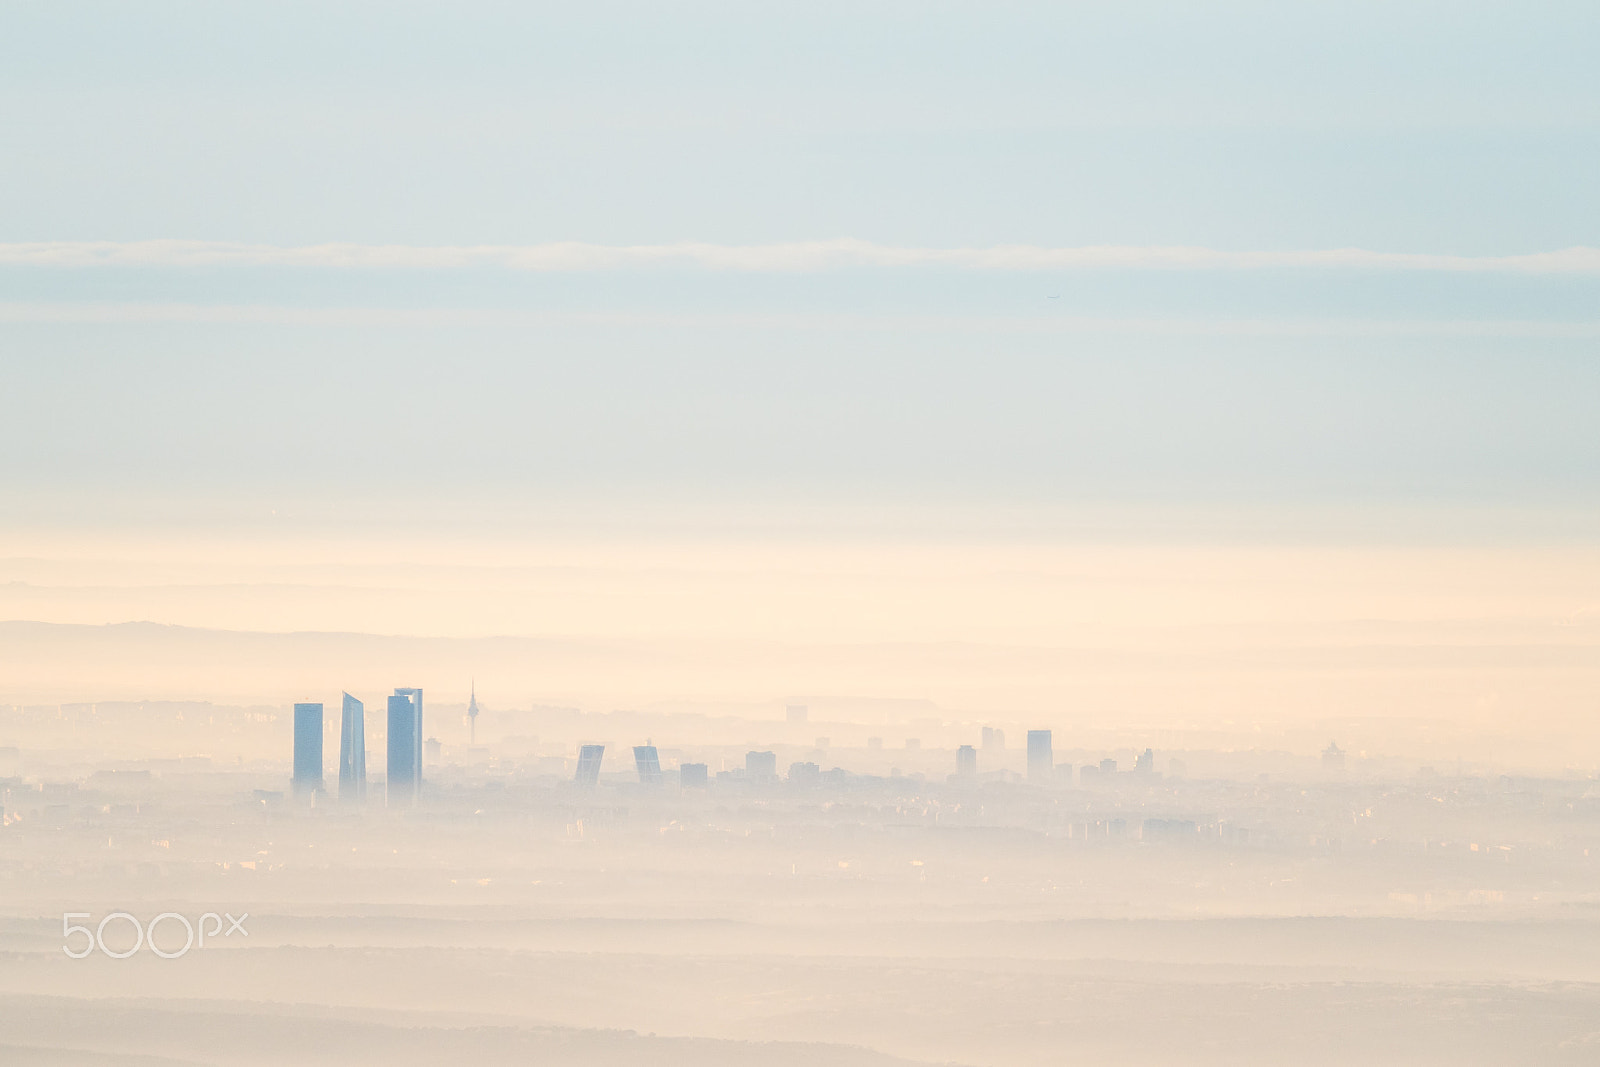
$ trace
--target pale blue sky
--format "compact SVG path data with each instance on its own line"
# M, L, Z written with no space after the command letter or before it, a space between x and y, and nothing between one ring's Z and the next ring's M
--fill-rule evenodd
M1584 4L130 4L54 2L0 5L0 244L174 240L277 245L761 244L852 238L892 248L1198 246L1232 253L1342 249L1479 258L1600 246L1600 9ZM115 490L199 501L471 490L484 498L688 493L1068 505L1087 500L1530 504L1582 510L1600 503L1600 457L1591 423L1600 388L1600 272L1347 268L987 270L929 265L756 272L677 264L585 271L232 265L43 266L0 250L0 347L7 414L0 426L0 488L21 518Z
M627 243L690 240L742 243L846 236L903 244L1201 244L1234 248L1361 246L1482 254L1600 243L1600 210L1588 194L1600 117L1600 9L1582 3L863 3L737 4L79 3L7 3L0 41L0 103L9 149L0 160L7 240L198 238L277 242L525 243L558 239Z

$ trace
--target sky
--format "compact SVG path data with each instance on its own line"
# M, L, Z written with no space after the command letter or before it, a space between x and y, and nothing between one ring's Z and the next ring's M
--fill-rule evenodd
M1580 512L1594 502L1596 455L1584 419L1595 382L1600 221L1589 185L1597 161L1596 14L1585 5L937 4L256 5L12 3L1 14L0 331L9 404L0 477L20 518L48 523L90 512L140 520L140 501L160 500L163 513L219 516L403 496L496 509L638 500L927 508L943 513L1118 507L1525 506Z
M3 481L42 520L120 489L193 507L274 499L666 496L1053 507L1110 501L1206 503L1593 503L1596 455L1583 418L1595 381L1600 220L1589 186L1597 159L1596 13L1585 5L949 4L250 5L11 3L0 16L0 116L9 149L0 161L0 335L7 349Z
M17 2L0 6L0 557L0 618L65 626L142 622L243 631L340 630L462 638L507 634L605 641L724 641L687 672L607 659L607 699L850 691L1044 710L1123 683L984 663L945 683L884 653L829 674L807 642L1068 648L1117 632L1124 651L1167 647L1151 628L1197 626L1232 649L1262 649L1291 630L1318 647L1356 625L1367 648L1465 642L1561 649L1587 679L1579 637L1595 601L1582 580L1600 516L1600 455L1591 423L1600 384L1600 209L1591 191L1600 155L1600 11L1583 4L1342 3L244 4ZM1343 698L1314 669L1267 693L1199 680L1195 707L1382 706L1495 707L1517 683L1460 673L1443 696L1423 655L1388 689L1378 652ZM583 699L578 672L518 681L517 698ZM788 648L770 675L737 670L743 638ZM1530 682L1569 721L1589 682ZM1181 671L1128 715L1171 706ZM69 698L35 671L16 691ZM1058 584L1074 572L1103 576L1091 595ZM93 683L105 695L134 684L125 673Z
M1388 251L1506 254L1596 243L1597 215L1580 175L1594 163L1596 12L1584 4L1339 3L805 4L81 4L9 3L0 74L10 143L5 166L10 240L208 239L281 243L521 244L557 240L626 244L696 241L741 244L847 237L906 245L1206 245L1238 250L1367 247Z

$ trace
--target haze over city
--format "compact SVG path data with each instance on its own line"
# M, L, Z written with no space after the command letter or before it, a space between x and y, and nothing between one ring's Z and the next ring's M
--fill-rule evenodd
M99 3L3 4L0 14L0 1061L8 1065L669 1064L1592 1064L1600 1048L1600 399L1599 14L1580 4L1355 4Z

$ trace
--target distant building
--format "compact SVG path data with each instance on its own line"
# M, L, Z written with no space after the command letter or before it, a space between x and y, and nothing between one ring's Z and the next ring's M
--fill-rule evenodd
M1143 820L1140 833L1141 840L1148 842L1189 843L1199 840L1198 828L1196 822L1185 820L1172 820L1153 818Z
M633 750L640 784L649 788L658 788L664 783L657 749L652 745L635 746Z
M921 749L921 740L918 738L907 738L904 743L904 746L907 751L916 751Z
M1003 730L983 726L981 735L982 747L985 751L999 751L1005 749L1005 735Z
M795 762L789 767L788 778L791 783L802 784L813 784L820 780L821 773L819 765L813 762Z
M472 681L471 690L467 715L469 722L469 744L476 746L475 731L476 720L480 710L475 697L475 680Z
M396 696L406 696L412 700L414 718L413 729L413 740L415 776L416 787L420 789L423 776L423 690L419 688L397 687L394 692Z
M428 738L425 742L424 748L427 759L434 762L438 761L442 753L442 743L436 738Z
M1118 765L1116 759L1106 758L1099 761L1099 772L1103 775L1111 775L1116 773Z
M790 705L786 707L786 721L790 724L803 724L808 722L808 707L804 705Z
M745 766L746 776L751 779L758 780L772 780L777 778L776 753L769 751L749 751L746 756Z
M605 745L592 744L580 746L577 766L574 780L577 785L585 787L597 787Z
M819 737L815 739L815 748L819 750L826 751L830 746L832 740L828 737Z
M1073 773L1073 765L1069 763L1060 763L1055 766L1054 773L1054 777L1057 782L1070 786L1073 782L1074 778Z
M705 763L684 763L679 766L680 778L680 784L682 788L706 788L709 780L708 767Z
M883 746L883 739L880 737L869 737L867 740L867 746L869 750L881 750Z
M956 773L959 778L971 778L976 777L978 770L978 759L976 749L970 745L963 745L958 748L956 755Z
M342 800L359 801L366 797L366 752L364 736L364 704L347 693L343 693L339 766L339 795Z
M1154 758L1152 749L1148 748L1136 758L1134 773L1142 775L1152 775L1154 771Z
M313 793L321 789L323 784L323 705L319 703L296 703L294 707L293 736L293 787L297 794Z
M1035 784L1046 784L1053 778L1054 766L1052 744L1052 732L1048 730L1030 730L1027 734L1027 780Z
M1345 765L1346 753L1331 740L1329 746L1323 751L1321 759L1322 765L1325 770L1342 770Z
M421 750L417 735L418 729L417 708L410 695L398 693L389 697L387 703L387 779L386 786L387 802L390 807L404 806L414 802L418 791Z

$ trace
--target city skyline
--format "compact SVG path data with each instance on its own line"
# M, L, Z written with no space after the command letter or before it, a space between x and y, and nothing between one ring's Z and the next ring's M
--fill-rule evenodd
M1024 757L1025 775L1009 769L1003 731L984 725L980 729L983 751L1002 766L985 768L984 777L1036 786L1073 786L1073 765L1054 762L1052 730L1028 730ZM292 722L292 784L298 796L322 795L323 705L303 702L295 704ZM340 731L338 798L344 802L365 799L365 727L363 703L344 692ZM415 709L420 689L397 690L390 702L389 730L400 729L399 758L397 801L422 797L425 792L419 763L413 761L418 746L405 739L417 733ZM778 755L771 751L748 751L742 768L718 770L717 781L814 782L822 767L806 761L792 763L785 775L778 774ZM681 754L664 764L657 745L633 745L635 783L650 790L665 785L664 770L691 768L685 788L705 785L700 776L706 765L683 759ZM585 744L575 746L572 780L576 785L593 787L600 783L605 745ZM979 778L978 745L961 742L954 747L951 782ZM476 728L479 709L475 680L470 687L466 713L469 751L477 751ZM1155 752L1148 747L1136 755L1133 774L1155 775ZM1332 740L1321 756L1323 768L1343 771L1343 753ZM784 725L810 725L805 706L785 705ZM1117 761L1109 758L1085 765L1098 773L1115 774ZM882 751L881 737L873 737L863 747L868 754ZM940 749L923 749L918 737L915 752L932 755ZM826 739L816 739L810 750L819 753ZM853 773L853 769L835 764L831 771ZM797 751L808 746L798 742L785 747Z

